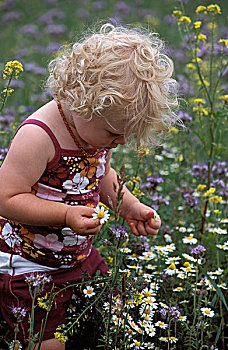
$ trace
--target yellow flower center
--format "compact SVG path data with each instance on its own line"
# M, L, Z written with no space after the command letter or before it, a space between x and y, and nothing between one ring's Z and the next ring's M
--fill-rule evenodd
M175 264L171 264L169 267L170 270L175 270L176 267Z
M104 218L104 212L98 212L97 215L98 218L100 219Z
M135 343L135 347L136 346L140 347L140 342L136 341Z
M19 345L17 344L14 345L14 350L18 350L19 349Z
M151 295L151 293L147 292L145 293L145 297L150 297Z
M92 293L92 290L87 290L87 293L90 294Z
M145 314L150 314L150 309L146 309L144 310Z
M206 309L208 310L205 310L206 315L207 314L210 314L210 310Z
M175 289L179 290L182 290L182 287L178 287Z

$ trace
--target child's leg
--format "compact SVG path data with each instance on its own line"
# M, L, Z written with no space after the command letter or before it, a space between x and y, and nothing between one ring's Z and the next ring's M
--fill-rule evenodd
M41 345L40 350L65 350L65 345L64 343L60 343L57 339L49 339L44 341L43 341ZM38 344L35 348L36 349L32 348L35 350L39 349L38 348ZM26 347L25 350L28 350L28 347Z

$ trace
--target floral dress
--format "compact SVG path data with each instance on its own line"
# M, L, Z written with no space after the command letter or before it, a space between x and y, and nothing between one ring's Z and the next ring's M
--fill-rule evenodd
M87 157L77 150L62 149L59 144L55 136L47 125L40 121L35 119L28 119L21 124L17 131L25 124L34 124L44 129L48 134L52 140L55 147L55 155L52 161L48 163L44 172L38 181L32 188L32 193L37 197L48 200L62 202L73 206L80 205L94 207L99 203L100 182L105 173L105 165L108 152L106 148L100 149L96 155L91 157ZM0 218L0 251L7 253L19 255L26 259L42 265L56 268L61 267L70 267L85 260L90 254L92 247L92 237L79 235L68 227L62 226L34 226L22 224L4 218ZM95 150L92 149L88 151L93 155Z

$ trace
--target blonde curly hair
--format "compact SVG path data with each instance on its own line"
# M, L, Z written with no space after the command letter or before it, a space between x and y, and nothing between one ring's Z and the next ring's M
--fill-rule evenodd
M116 119L124 118L126 139L132 134L136 136L137 144L158 144L158 136L168 131L170 127L177 119L175 112L178 103L176 89L176 80L172 78L173 70L173 62L164 52L165 47L163 41L159 39L157 34L144 32L140 29L133 29L120 26L116 27L110 24L106 24L101 27L99 33L93 34L79 42L75 43L72 48L66 49L61 55L50 62L49 67L49 76L47 80L47 87L51 89L56 97L70 109L86 119L91 120L93 114L106 118L110 124L114 114Z

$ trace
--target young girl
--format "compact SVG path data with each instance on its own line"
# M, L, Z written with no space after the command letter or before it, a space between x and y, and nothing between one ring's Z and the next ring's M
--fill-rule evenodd
M138 145L143 142L155 143L156 135L166 132L175 119L173 109L177 104L175 92L175 80L171 78L173 70L173 63L164 53L163 43L154 34L145 34L140 31L105 24L99 32L73 45L72 49L50 63L50 73L47 84L54 94L54 99L35 112L20 125L10 145L8 154L0 170L0 213L1 217L0 246L1 263L0 267L1 311L3 316L12 328L16 319L11 306L31 308L31 300L25 278L29 272L44 272L53 279L45 285L45 291L50 291L52 284L59 287L65 282L73 283L78 282L86 270L93 277L98 269L104 275L109 270L97 251L92 246L93 236L99 233L101 226L99 218L93 219L94 210L100 200L108 206L108 195L115 204L115 194L112 183L117 183L117 175L110 165L112 149L125 144L130 136L134 137ZM153 209L141 203L125 187L121 215L127 222L133 235L156 235L161 224L160 219L155 220L155 213ZM64 345L54 338L54 333L58 325L64 322L67 304L73 292L68 290L56 298L57 308L53 307L50 313L44 335L41 350L64 349ZM19 340L25 344L28 337L28 318L25 317L20 324ZM41 321L44 316L42 309L35 309L35 333L39 331Z

